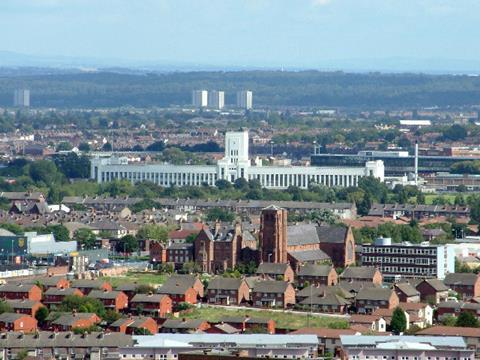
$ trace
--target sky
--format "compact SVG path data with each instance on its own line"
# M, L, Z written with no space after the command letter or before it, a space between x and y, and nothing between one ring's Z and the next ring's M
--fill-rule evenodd
M112 64L119 59L140 62L182 63L248 67L263 67L278 66L308 68L325 67L329 64L372 63L386 66L401 60L411 64L439 63L446 67L449 60L462 61L470 65L480 63L480 0L0 0L0 50L38 56L63 56L79 58L111 59Z

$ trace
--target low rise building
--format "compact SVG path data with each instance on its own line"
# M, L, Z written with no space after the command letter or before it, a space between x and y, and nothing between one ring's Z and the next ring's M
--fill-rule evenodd
M367 336L339 335L344 353L345 359L351 360L376 359L435 359L450 359L475 360L475 352L467 347L462 337L455 337L449 336L442 338L431 336Z
M447 274L455 272L455 257L452 250L442 245L431 245L428 243L417 244L405 243L392 243L390 238L379 238L371 245L362 245L361 254L361 259L362 265L369 266L378 266L386 281L395 281L404 278L433 278L444 279Z
M318 339L316 335L274 335L262 334L262 337L257 334L236 334L232 335L226 334L162 334L164 333L151 336L134 336L135 345L120 348L120 357L127 360L155 358L153 359L176 359L181 353L199 350L206 351L220 349L237 352L241 352L250 357L257 358L267 357L274 358L292 358L302 359L315 358L317 355L318 343Z

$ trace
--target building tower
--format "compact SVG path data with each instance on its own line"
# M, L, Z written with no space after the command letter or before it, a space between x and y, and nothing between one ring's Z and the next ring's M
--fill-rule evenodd
M285 209L272 205L262 210L261 217L260 240L260 258L262 262L281 263L288 263L287 254L287 212Z
M224 108L225 102L225 95L224 91L219 91L213 90L208 93L208 105L210 108L220 110Z
M30 90L26 89L18 89L14 91L14 107L29 107L30 105Z
M241 91L237 92L237 106L238 108L242 108L247 110L252 109L253 105L253 95L252 91L246 90Z
M192 105L196 108L203 108L208 106L208 91L206 90L193 90L192 93Z

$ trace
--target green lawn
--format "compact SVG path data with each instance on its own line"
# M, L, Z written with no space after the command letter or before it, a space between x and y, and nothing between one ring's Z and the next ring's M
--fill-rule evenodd
M181 314L181 317L197 319L204 319L210 321L219 321L222 317L231 316L243 316L248 315L251 317L258 317L272 319L275 321L278 328L292 329L296 329L309 326L314 327L344 328L348 327L348 321L342 318L322 316L309 316L308 313L302 314L295 314L265 310L259 311L244 309L246 310L206 307L196 308Z
M442 197L449 201L452 204L454 204L455 196L454 194L440 194L442 195L434 194L426 194L425 197L425 203L430 206L437 197Z
M126 282L135 282L139 284L152 285L159 285L164 283L168 276L168 274L153 273L141 272L128 272L125 276L113 277L105 277L105 280L107 280L111 283L113 287L115 287Z

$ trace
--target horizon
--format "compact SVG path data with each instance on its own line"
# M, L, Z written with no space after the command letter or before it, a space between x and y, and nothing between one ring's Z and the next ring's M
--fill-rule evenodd
M85 66L100 67L152 68L169 66L175 68L323 70L449 73L480 73L480 46L476 35L480 33L480 2L472 0L406 0L401 2L388 0L299 0L295 2L283 0L142 0L135 2L124 0L107 0L100 2L92 0L5 0L0 3L0 19L8 31L0 31L1 49L0 66L29 66L44 65L51 67Z

